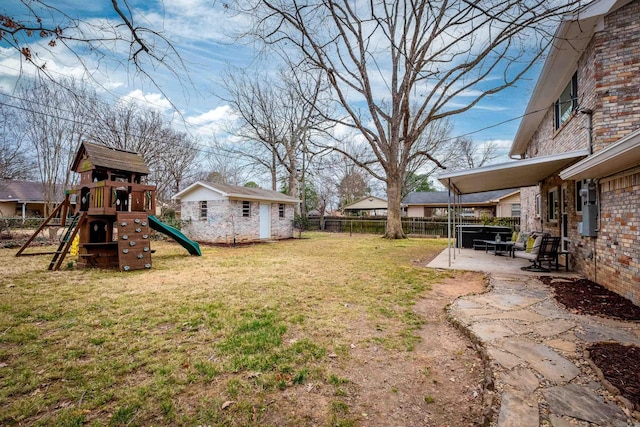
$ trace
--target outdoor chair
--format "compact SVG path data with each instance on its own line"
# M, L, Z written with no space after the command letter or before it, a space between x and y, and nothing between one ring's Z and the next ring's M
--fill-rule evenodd
M537 237L535 242L530 252L522 251L517 251L513 253L514 257L526 259L534 263L530 266L520 268L525 271L538 272L550 272L552 262L557 270L558 264L558 251L560 244L560 238L547 235L542 235ZM542 263L547 263L549 268L542 267Z

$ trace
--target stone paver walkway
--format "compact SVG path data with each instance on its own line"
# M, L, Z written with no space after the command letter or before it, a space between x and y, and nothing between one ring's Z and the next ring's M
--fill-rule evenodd
M491 425L499 427L531 427L542 426L565 427L578 425L589 426L640 427L640 423L625 404L602 385L584 355L584 351L592 342L609 341L640 345L640 324L572 314L558 305L552 297L550 288L535 278L509 275L495 275L490 277L490 291L484 294L465 296L455 301L449 308L449 316L467 331L480 344L492 374L487 386L493 410Z

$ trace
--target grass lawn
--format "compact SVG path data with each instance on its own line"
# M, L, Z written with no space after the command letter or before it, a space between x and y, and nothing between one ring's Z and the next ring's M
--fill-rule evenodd
M189 257L183 248L173 243L154 242L153 269L126 273L116 271L67 269L55 272L48 271L49 256L14 258L16 250L0 249L0 425L141 425L301 425L305 423L288 412L281 398L288 393L306 393L310 383L330 392L329 403L321 408L326 425L355 425L349 413L349 376L335 371L335 360L347 360L354 346L378 346L389 352L411 352L419 339L415 333L425 321L411 309L417 298L427 295L430 285L451 275L422 267L416 261L428 259L445 247L446 240L415 239L390 241L374 236L305 233L301 239L233 248L203 247L203 257Z

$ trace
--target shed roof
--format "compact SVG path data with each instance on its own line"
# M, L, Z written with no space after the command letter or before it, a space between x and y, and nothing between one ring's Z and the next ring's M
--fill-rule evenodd
M83 141L77 151L72 164L72 169L76 172L81 172L93 169L100 168L137 173L143 175L148 175L150 171L141 154L131 151L109 147L91 142Z
M461 199L460 203L464 205L472 205L477 206L481 205L494 204L498 203L500 199L513 194L519 192L519 188L506 189L466 194L461 195ZM413 192L408 194L403 200L403 204L408 205L443 206L446 206L449 202L449 191L436 191L434 192Z
M41 203L45 201L44 192L44 184L40 182L5 180L0 181L0 202L36 202ZM62 201L64 194L62 186L57 186L58 191L56 193L57 199L53 202L58 202Z
M206 182L198 181L179 192L171 198L180 200L186 194L198 187L202 187L216 192L231 199L239 199L265 201L269 201L283 203L300 203L299 199L279 192L258 188L247 187L224 184Z

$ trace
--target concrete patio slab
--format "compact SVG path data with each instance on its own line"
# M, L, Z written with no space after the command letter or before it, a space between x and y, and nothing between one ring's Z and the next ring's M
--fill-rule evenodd
M430 262L427 266L431 268L473 271L485 272L495 274L513 274L527 277L537 277L543 275L547 275L559 277L576 277L575 273L567 272L562 269L548 273L532 272L523 271L520 267L526 267L532 265L529 261L519 258L512 258L508 256L496 256L481 250L451 248L451 249L446 248L439 255Z

